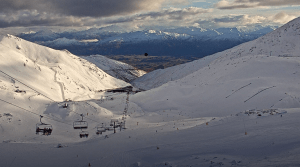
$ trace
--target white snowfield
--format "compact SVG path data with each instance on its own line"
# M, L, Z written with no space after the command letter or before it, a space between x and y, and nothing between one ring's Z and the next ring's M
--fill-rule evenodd
M140 70L128 64L122 62L107 58L107 57L100 55L93 55L89 56L83 56L81 57L93 63L98 67L110 75L116 78L129 82L139 77L140 77L147 73L146 72L142 70Z
M8 35L1 38L0 46L1 48L1 71L11 76L36 89L50 98L56 101L62 101L66 99L75 100L79 98L87 97L87 99L94 95L96 91L101 90L115 88L130 85L122 81L114 78L108 75L102 70L95 65L87 61L72 54L66 50L60 51L55 50L32 43L10 35Z
M165 69L161 69L153 71L133 81L132 84L142 89L147 90L155 88L160 86L168 82L180 79L203 68L208 66L211 62L218 58L219 61L223 61L223 59L233 59L241 57L254 56L260 56L293 57L298 57L300 51L299 42L300 44L299 37L299 21L295 20L295 21L287 24L273 32L268 34L253 41L245 43L228 50L214 54L192 62L171 67Z
M6 73L0 73L0 102L1 106L0 117L0 166L18 167L31 166L67 166L74 167L101 166L124 167L153 166L157 167L214 166L300 166L300 147L299 143L300 133L300 78L300 19L298 18L269 34L256 40L190 63L146 74L149 81L137 79L133 85L141 85L150 90L132 95L131 93L128 100L127 94L96 92L99 90L127 86L125 82L113 78L92 64L64 51L57 51L30 43L11 36L3 38L0 43L0 70ZM110 130L96 136L97 126L109 126L111 119L122 121L123 113L127 109L125 129L117 129L116 133ZM52 125L53 131L51 135L35 135L35 124L39 122L39 115L44 115L42 121ZM79 138L80 130L73 129L73 122L81 119L80 114L84 115L83 120L88 122L88 129L82 130L89 134L88 138ZM66 98L72 100L63 102ZM67 102L68 108L63 108Z

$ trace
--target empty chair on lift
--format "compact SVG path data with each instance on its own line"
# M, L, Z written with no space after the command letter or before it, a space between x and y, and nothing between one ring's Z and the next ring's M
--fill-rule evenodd
M88 123L85 121L83 121L83 114L79 115L82 117L82 120L78 121L74 121L73 124L73 128L76 129L87 129L88 127Z
M114 123L118 123L118 119L111 119L110 126L114 126Z
M101 127L97 127L96 135L97 134L98 135L104 133L102 132L106 132L106 129L104 123L103 125L103 122Z
M51 134L53 130L52 125L50 124L43 123L41 120L43 117L44 116L40 115L40 123L37 123L36 126L36 134L48 135L52 135Z

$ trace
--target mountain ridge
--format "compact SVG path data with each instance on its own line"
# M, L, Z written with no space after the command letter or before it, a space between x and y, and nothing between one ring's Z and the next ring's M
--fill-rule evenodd
M197 27L185 27L169 29L168 28L150 29L129 32L123 31L118 31L116 27L111 30L109 28L91 29L82 31L68 32L59 32L43 31L29 34L27 33L19 34L18 36L39 44L57 49L67 49L77 55L94 55L98 54L103 55L140 55L146 52L155 56L163 56L188 57L192 56L200 58L207 55L230 48L238 44L255 39L271 31L277 27L269 26L255 26L245 30L245 28L230 28L208 29ZM92 42L82 42L90 40ZM216 47L211 48L212 44Z

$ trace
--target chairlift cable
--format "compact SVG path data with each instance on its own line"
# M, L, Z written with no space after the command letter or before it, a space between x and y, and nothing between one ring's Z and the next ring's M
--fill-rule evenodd
M56 102L56 101L39 92L27 85L15 78L7 74L1 70L0 71L0 72L13 79L17 81L25 86L29 88L35 92L40 94L41 95L54 102ZM6 101L0 99L0 100L4 102L12 105L16 107L31 113L39 116L39 114L35 113L23 108L18 106ZM47 116L46 118L59 122L64 123L68 125L72 125L71 126L73 125L63 122L59 121ZM99 122L85 116L85 118L95 122L99 123ZM80 114L72 110L75 113L79 115L80 115ZM88 104L87 101L86 103ZM91 106L90 103L89 105ZM109 97L108 95L107 97Z
M97 123L101 123L97 121L90 118L86 116L84 116L85 118L95 122ZM81 115L83 113L78 113L73 110L70 110L76 114ZM88 104L87 101L86 103ZM77 103L72 103L75 104ZM89 105L91 106L90 103Z
M7 74L1 70L0 71L0 72L13 79L17 81L25 86L29 88L35 92L40 94L41 95L45 97L51 101L56 102L54 100L39 92L27 85L15 78Z
M26 111L32 114L36 115L40 117L40 114L38 114L34 112L28 110L22 107L18 106L14 104L1 99L0 100L1 101L11 105ZM65 122L54 119L48 116L44 116L45 118L56 121L57 122L63 123L68 125L72 126L72 125Z

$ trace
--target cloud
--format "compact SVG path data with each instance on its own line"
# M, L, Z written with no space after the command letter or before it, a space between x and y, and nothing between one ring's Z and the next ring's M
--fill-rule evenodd
M254 15L249 15L245 14L241 15L230 15L219 17L198 21L199 25L211 25L214 27L232 27L243 26L262 25L274 25L279 26L284 24L296 18L296 16L290 15L282 11L282 12L270 16Z
M15 13L6 14L4 13L0 13L0 28L11 27L17 27L22 26L20 27L39 26L82 26L85 19L71 16L63 16L54 14L40 13L39 13L35 10L31 11L27 10L20 10L22 11L18 11Z
M105 25L114 24L122 24L122 26L130 27L128 26L130 26L138 28L140 27L155 26L177 26L188 25L203 15L207 13L210 13L214 10L210 9L205 9L193 7L189 7L189 8L180 9L174 8L164 9L160 11L154 12L150 12L139 14L129 16L119 17L115 17L107 18L99 20L97 24Z
M92 17L104 17L125 14L129 14L141 11L157 10L163 5L161 4L168 2L168 0L1 0L0 11L7 13L25 10L35 10L39 12L53 13L58 14L69 16ZM181 0L177 0L177 3L182 3Z
M264 7L273 6L283 6L296 5L300 5L300 1L298 0L235 0L232 2L227 1L229 0L222 0L220 1L214 5L215 8L222 9L232 9L251 8Z
M246 15L230 15L221 17L213 18L210 22L211 25L212 23L214 27L232 27L241 26L254 25L258 24L269 23L269 22L268 18L262 16L254 15L256 16L251 16L244 14Z
M214 9L206 9L194 7L182 8L184 9L176 8L160 9L160 10L120 16L119 15L106 17L75 16L69 15L65 15L58 13L57 14L44 12L32 9L21 9L14 12L5 12L0 10L0 28L13 27L18 27L49 26L64 27L63 29L68 27L72 28L93 27L102 27L111 25L115 25L115 24L128 30L139 30L151 27L155 28L156 26L165 27L194 26L196 25L205 28L212 27L210 28L226 27L245 26L250 25L261 24L265 25L268 24L281 25L297 17L290 15L284 12L277 13L270 16L266 16L262 14L251 15L243 14L231 14L227 15L225 14L221 16L214 11ZM178 3L183 3L183 1L179 0Z
M296 18L296 16L290 15L288 15L288 14L284 12L281 12L272 17L271 18L275 23L284 24Z
M138 14L129 15L121 16L115 16L99 18L93 17L88 17L70 16L43 12L39 12L36 10L20 10L15 12L7 13L0 13L0 28L21 26L25 27L32 26L98 26L102 26L112 24L132 23L147 24L161 24L161 21L165 23L175 21L182 21L193 18L197 18L199 15L212 12L212 9L205 9L193 7L181 9L174 8L164 9L159 11L153 12L149 12Z
M146 18L148 17L154 19L158 18L162 18L174 20L181 20L185 19L189 17L195 17L200 14L209 13L213 11L212 9L205 9L194 7L188 7L190 8L178 9L174 8L166 9L162 11L156 12L152 12L144 14L139 15L136 17Z

